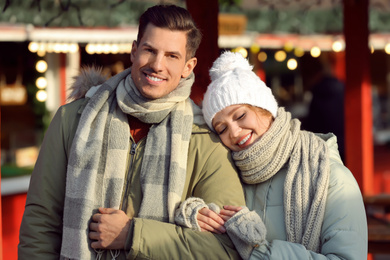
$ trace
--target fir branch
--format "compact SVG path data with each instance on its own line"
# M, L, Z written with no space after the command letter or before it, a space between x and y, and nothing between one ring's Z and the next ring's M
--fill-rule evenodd
M81 17L81 11L79 6L72 3L71 0L68 0L64 5L63 1L60 0L59 2L61 10L56 16L52 17L49 21L45 23L45 26L47 26L56 19L60 17L60 16L64 14L64 12L68 12L70 8L72 8L76 9L77 15L80 25L81 26L85 25L84 24ZM39 1L41 0L37 0Z
M110 8L114 8L125 2L125 0L119 0L118 2L110 5Z
M6 0L5 4L4 5L3 11L2 12L4 13L6 9L7 9L10 4L10 0Z

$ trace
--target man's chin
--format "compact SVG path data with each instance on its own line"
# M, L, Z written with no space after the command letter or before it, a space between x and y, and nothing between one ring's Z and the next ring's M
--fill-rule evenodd
M160 92L154 91L143 91L145 92L141 92L141 95L146 98L149 99L153 100L158 99L164 96L165 95L158 93Z

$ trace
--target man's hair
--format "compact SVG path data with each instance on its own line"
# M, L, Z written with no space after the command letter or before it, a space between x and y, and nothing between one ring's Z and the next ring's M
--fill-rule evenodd
M186 32L187 37L186 50L186 58L187 60L195 56L196 51L198 48L201 41L202 35L200 31L197 27L194 21L189 12L185 9L181 7L173 5L157 5L147 9L141 16L139 20L139 28L137 38L137 45L140 43L145 31L148 24L150 23L157 27L167 29L174 31L181 31Z

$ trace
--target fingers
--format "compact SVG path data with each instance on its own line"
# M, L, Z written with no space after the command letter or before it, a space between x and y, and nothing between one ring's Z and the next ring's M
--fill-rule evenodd
M220 215L222 219L226 222L227 221L237 213L234 211L230 211L221 209L223 210L220 211Z
M99 210L100 213L105 214L109 214L114 213L119 210L117 210L113 208L106 208L100 207Z
M103 242L104 241L100 240L99 235L95 236L98 238L93 238L92 235L94 234L90 233L89 236L89 238L92 240L96 240L91 243L91 247L95 249L106 249L107 246L103 244Z
M119 212L119 210L112 208L106 208L100 207L99 209L98 207L98 211L101 213L97 213L92 216L92 220L96 222L101 222L101 220L103 216L103 214L114 214Z
M92 222L90 225L90 232L88 233L88 237L92 240L96 240L92 242L91 245L92 248L102 248L101 241L100 242L101 237L101 233L99 230L99 224L97 223Z
M91 222L89 226L91 231L100 231L99 226L99 224L95 222Z
M220 214L221 218L226 222L227 221L232 217L239 211L243 208L239 206L233 206L227 205L229 206L224 206L224 209L221 209Z
M98 248L102 249L104 247L102 247L100 242L98 241L93 242L91 243L91 247L95 249L100 249Z
M223 225L224 225L224 220L217 214L211 210L207 208L202 208L204 209L199 210L199 213L197 217L198 223L201 228L202 231L208 231L220 234L226 232L226 231Z
M226 205L222 207L226 210L228 210L237 212L243 209L242 208L241 206L240 206Z
M216 222L220 224L221 225L225 224L224 223L224 222L220 216L218 214L211 210L207 208L201 208L203 209L199 210L199 213L204 216L212 219Z
M89 234L88 234L90 239L93 240L99 240L100 238L100 233L98 232L89 232Z
M94 248L117 249L123 249L125 246L126 239L130 228L131 220L123 211L114 209L106 208L99 208L99 213L94 214L92 217L92 221L89 226L89 237L92 241L90 246Z
M219 234L225 233L226 231L223 225L221 225L216 222L215 221L208 218L204 218L206 219L198 219L198 223L202 231L207 231Z
M101 220L102 214L98 213L94 214L92 217L92 221L96 222L100 222Z
M232 211L223 209L221 209L220 214L221 217L226 216L232 217L235 213L236 215L236 211Z

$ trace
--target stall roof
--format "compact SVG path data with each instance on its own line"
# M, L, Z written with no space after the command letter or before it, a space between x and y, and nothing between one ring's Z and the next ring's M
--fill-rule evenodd
M128 26L112 28L83 28L81 27L71 28L35 27L31 25L20 25L0 24L0 42L21 42L25 41L51 43L76 43L80 44L95 43L131 43L136 40L138 27L134 26ZM249 48L254 44L265 49L281 49L288 43L294 46L299 46L304 50L310 50L313 46L317 46L324 51L331 50L333 42L337 40L343 41L343 35L318 34L306 35L282 33L276 34L266 34L247 31L240 35L220 35L218 39L218 44L220 48L231 48L240 47ZM390 33L378 33L370 35L370 44L373 49L384 49L386 44L390 43Z

